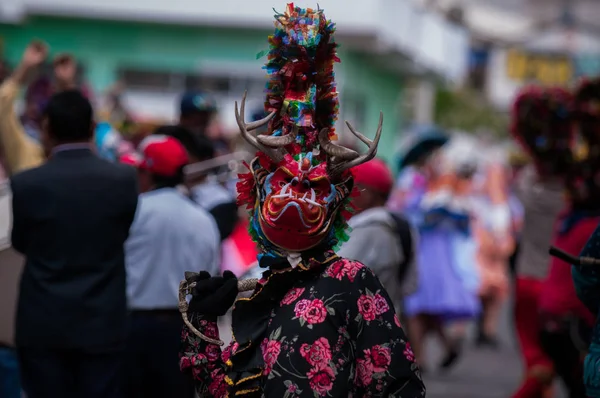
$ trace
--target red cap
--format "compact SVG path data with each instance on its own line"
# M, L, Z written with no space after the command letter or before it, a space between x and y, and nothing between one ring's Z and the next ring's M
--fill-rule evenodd
M128 165L132 166L137 167L143 162L143 158L138 153L134 152L129 152L124 154L119 157L119 162Z
M186 150L179 141L171 137L160 135L149 135L138 146L139 155L133 154L124 155L120 159L121 163L129 164L149 171L154 174L167 177L175 176L182 167L188 164L188 158Z
M383 194L388 195L392 190L394 182L392 173L386 163L380 159L376 158L352 168L355 184L368 188Z

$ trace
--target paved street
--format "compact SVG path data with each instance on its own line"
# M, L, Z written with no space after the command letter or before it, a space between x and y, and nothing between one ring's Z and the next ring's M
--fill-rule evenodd
M517 347L513 340L508 336L503 339L501 350L493 351L489 349L475 349L472 343L472 339L466 342L463 356L455 368L446 373L436 372L434 368L430 373L425 375L425 379L428 392L428 398L508 398L516 387L522 375L522 369L518 354ZM436 341L430 341L427 346L429 363L436 364L441 360L442 353Z
M518 386L522 376L522 368L509 310L509 304L507 304L503 312L500 327L502 334L502 345L500 350L496 351L488 349L475 350L472 336L465 346L464 355L456 367L446 374L440 374L434 371L425 376L428 393L427 398L509 398ZM427 346L429 363L435 364L440 362L442 354L436 341L430 341ZM567 398L561 386L557 384L554 398Z

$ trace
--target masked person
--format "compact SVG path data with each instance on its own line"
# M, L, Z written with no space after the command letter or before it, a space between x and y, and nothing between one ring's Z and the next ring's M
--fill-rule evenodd
M371 159L375 154L383 123L381 118L373 141L356 132L354 133L370 147L364 155L334 144L334 122L337 116L338 100L333 77L333 65L337 58L333 38L334 24L326 19L322 10L302 9L289 4L284 13L276 15L276 31L270 39L271 48L267 69L271 73L265 105L270 117L253 123L245 123L245 96L236 117L242 134L259 152L249 166L251 172L241 176L238 185L238 201L252 213L251 232L260 247L259 263L266 270L250 298L235 299L238 293L238 280L228 271L221 277L211 277L206 273L188 277L188 281L196 283L187 314L198 333L188 327L183 331L182 370L195 380L198 394L205 397L245 396L249 397L352 396L424 397L425 391L414 356L386 291L371 271L361 263L344 259L334 253L335 246L346 239L346 212L353 186L351 168ZM232 316L233 343L223 351L210 339L218 336L216 320L228 311L235 301ZM269 122L268 134L254 135L250 131ZM209 339L199 338L201 332Z

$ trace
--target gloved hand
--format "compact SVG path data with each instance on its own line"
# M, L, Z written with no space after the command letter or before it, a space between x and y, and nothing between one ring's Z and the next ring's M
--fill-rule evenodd
M196 285L192 292L192 298L188 307L188 311L197 313L206 316L224 316L232 306L238 294L238 281L236 276L230 271L225 271L222 276L211 277L208 272L203 271L192 277L188 282L196 282Z

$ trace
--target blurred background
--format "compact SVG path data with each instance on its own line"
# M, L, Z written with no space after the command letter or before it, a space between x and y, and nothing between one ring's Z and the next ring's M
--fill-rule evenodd
M529 81L564 85L583 75L594 75L600 70L600 43L598 39L600 7L594 0L377 0L353 6L344 1L324 0L319 3L338 26L337 41L341 44L340 57L343 62L337 66L336 76L341 97L340 119L351 118L360 130L375 125L381 109L386 116L386 131L379 155L391 160L403 128L414 123L436 122L444 127L471 131L486 129L501 137L506 134L506 111L518 87ZM121 85L123 105L140 121L169 121L177 117L177 97L186 89L200 88L213 92L221 111L219 120L224 130L234 131L233 102L247 88L253 105L260 106L265 80L260 53L267 49L266 37L272 29L272 7L284 7L269 0L204 2L188 0L73 1L69 0L3 0L0 6L0 57L8 68L17 63L24 47L32 38L41 38L50 44L53 53L71 52L79 59L82 77L89 85L97 102L102 102L104 94L117 83Z
M367 1L319 0L319 5L326 10L326 16L336 23L340 62L335 70L340 98L340 120L351 120L356 128L372 136L381 110L385 115L384 133L377 153L397 171L397 155L406 131L416 125L436 124L443 129L490 136L499 147L509 140L509 110L517 91L527 83L568 87L583 77L600 75L600 2L596 0L371 0ZM286 3L269 0L169 0L1 0L0 5L0 81L18 64L24 49L33 38L48 42L52 56L65 51L76 56L79 66L79 78L89 90L101 120L119 119L119 132L135 141L158 125L176 122L181 93L198 89L211 93L217 103L217 114L210 127L210 137L228 142L232 152L239 141L232 105L248 89L249 107L261 111L267 74L262 68L273 24L273 9L282 10ZM516 387L523 374L508 310L503 311L499 335L504 347L499 351L469 350L463 360L449 373L427 375L429 397L507 397ZM0 244L6 239L10 208L4 199L0 219ZM338 134L345 145L354 145L354 137L338 122ZM316 3L296 0L296 6L315 7ZM435 348L427 354L438 358ZM555 396L562 396L559 386Z

